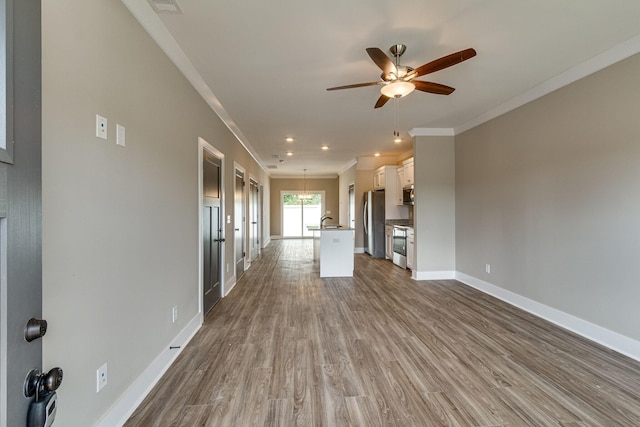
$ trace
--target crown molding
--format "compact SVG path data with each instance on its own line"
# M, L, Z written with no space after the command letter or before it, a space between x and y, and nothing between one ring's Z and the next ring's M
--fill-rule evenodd
M414 137L419 136L454 136L455 134L453 128L413 128L408 132L410 136Z
M640 53L640 35L634 37L607 50L594 57L583 62L573 67L561 74L544 82L528 91L521 94L496 107L489 110L454 128L413 128L408 132L412 137L421 136L455 136L527 104L552 92L577 81L636 54Z
M255 150L204 80L157 14L146 0L121 0L140 24L191 84L239 142L268 176L270 171L262 161Z

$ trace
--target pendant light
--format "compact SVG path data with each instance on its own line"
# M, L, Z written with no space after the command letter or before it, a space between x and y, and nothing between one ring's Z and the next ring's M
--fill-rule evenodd
M303 192L300 196L299 194L299 199L304 200L310 199L312 197L307 193L306 188L306 170L308 169L303 169L303 174L304 172L303 179Z

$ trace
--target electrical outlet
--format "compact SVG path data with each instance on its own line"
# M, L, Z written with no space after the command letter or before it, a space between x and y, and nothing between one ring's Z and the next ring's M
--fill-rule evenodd
M103 388L107 385L108 379L108 367L106 362L105 364L100 367L96 372L96 376L97 384L96 392L100 392L102 388Z
M175 323L178 319L178 307L176 306L174 306L172 310L172 322Z
M492 273L491 272L491 265L489 264L485 264L485 272L488 274Z

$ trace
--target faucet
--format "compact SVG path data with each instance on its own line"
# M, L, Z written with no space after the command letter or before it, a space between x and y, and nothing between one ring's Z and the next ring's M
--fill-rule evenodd
M323 215L321 218L320 224L320 228L323 228L323 224L325 220L330 219L328 220L332 220L333 218L327 215Z

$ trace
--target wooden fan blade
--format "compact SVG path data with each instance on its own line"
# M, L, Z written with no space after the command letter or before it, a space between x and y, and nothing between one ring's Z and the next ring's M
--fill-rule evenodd
M345 89L361 87L377 85L383 84L383 82L382 81L378 81L376 82L370 82L354 84L342 86L327 88L326 90L328 91Z
M425 92L444 95L448 95L455 91L455 88L440 84L436 83L412 80L411 83L415 84L417 90Z
M374 107L375 108L379 108L385 105L390 98L384 95L381 95L377 101Z
M415 77L419 77L428 74L450 67L473 57L478 53L473 48L469 48L443 57L430 62L419 67L414 70Z
M372 48L367 48L366 50L369 55L374 62L383 72L385 76L386 76L392 73L397 76L397 71L396 67L389 57L381 50L378 48L374 47Z

